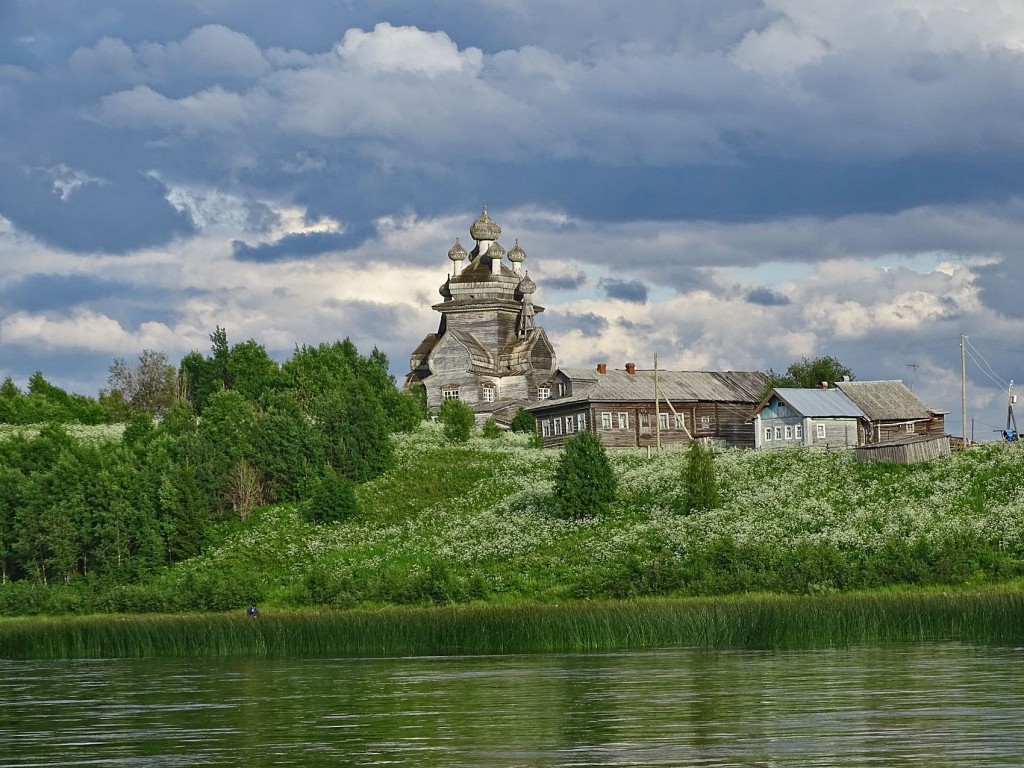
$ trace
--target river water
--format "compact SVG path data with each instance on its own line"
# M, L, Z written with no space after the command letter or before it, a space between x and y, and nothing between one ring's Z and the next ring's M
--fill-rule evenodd
M233 658L0 662L0 766L304 766L725 766L806 767L813 766L1024 766L1024 649L993 649L949 644L798 652L702 651L677 649L627 653L383 659Z

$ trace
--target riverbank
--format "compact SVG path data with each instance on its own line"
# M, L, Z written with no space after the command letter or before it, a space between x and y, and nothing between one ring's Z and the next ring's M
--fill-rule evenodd
M950 642L996 645L1024 644L1024 591L1016 584L976 591L912 591L806 596L761 595L676 599L655 598L620 601L584 601L561 604L468 605L340 610L266 610L254 620L241 613L117 615L0 619L0 659L36 659L234 656L310 656L369 657L601 652L667 647L770 649L803 649L895 643Z

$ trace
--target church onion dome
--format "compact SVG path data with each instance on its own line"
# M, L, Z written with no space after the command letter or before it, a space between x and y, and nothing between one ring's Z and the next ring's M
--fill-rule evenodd
M487 213L486 206L484 206L481 216L470 226L470 233L473 239L477 241L492 241L497 240L501 233L501 228L497 223L490 219Z
M462 261L467 258L467 252L464 247L460 243L458 237L455 244L448 252L448 257L454 262Z
M490 258L493 261L500 261L505 254L505 249L496 241L491 243L486 252L486 256Z
M439 287L439 293L443 298L448 299L452 298L452 295L450 287L450 278Z
M517 262L522 263L526 258L526 254L519 244L518 239L516 239L515 245L508 253L508 261L515 263Z
M527 273L519 284L519 290L524 296L528 296L534 293L538 287L529 277Z

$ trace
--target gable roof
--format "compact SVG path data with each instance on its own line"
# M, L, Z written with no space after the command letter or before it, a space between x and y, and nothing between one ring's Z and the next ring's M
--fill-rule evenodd
M774 388L772 392L759 406L756 412L761 412L771 399L775 395L799 415L810 418L867 418L864 412L844 393L837 389L783 388Z
M902 381L893 380L889 381L862 381L836 382L836 386L858 405L870 421L892 421L926 419L937 413L942 413L929 407L916 397L913 393Z
M676 402L691 402L756 403L767 382L766 375L758 372L658 371L658 387L661 399ZM559 368L556 373L572 380L572 394L565 397L551 398L543 402L542 406L552 406L585 401L610 402L653 402L655 390L654 370L636 370L633 374L620 370L611 370L602 374L593 369Z

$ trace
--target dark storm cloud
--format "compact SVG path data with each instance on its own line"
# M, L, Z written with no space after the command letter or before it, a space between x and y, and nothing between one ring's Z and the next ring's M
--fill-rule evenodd
M274 242L251 245L237 240L232 242L232 255L235 260L266 263L310 258L329 252L356 248L375 234L375 230L369 223L340 232L317 232L299 233L287 235Z
M23 312L46 314L64 314L71 308L88 308L120 322L130 328L147 321L170 323L177 315L177 308L187 297L187 292L110 280L83 275L41 274L29 274L13 281L0 290L0 307L16 308Z
M196 229L188 215L175 209L166 199L166 188L156 180L139 173L130 173L110 178L60 178L67 173L61 169L15 169L0 165L0 213L18 227L50 245L72 251L94 253L102 252L119 254L144 247L164 244L174 237L193 233Z
M584 313L580 314L562 311L548 311L543 314L540 322L550 334L562 334L577 330L588 336L596 336L605 330L609 324L606 319L594 313Z
M1011 263L1007 259L999 262L976 268L976 284L978 285L983 303L1008 318L1024 318L1024 277L1018 262Z
M577 289L583 286L586 282L586 274L581 271L571 276L549 277L544 277L543 282L544 289L559 291L569 291Z
M648 296L647 286L638 281L629 281L612 278L602 278L598 283L599 287L604 290L609 299L617 299L629 302L641 304L646 303Z
M790 304L790 299L782 294L765 287L758 287L748 292L746 296L746 300L751 303L763 306L784 306Z

